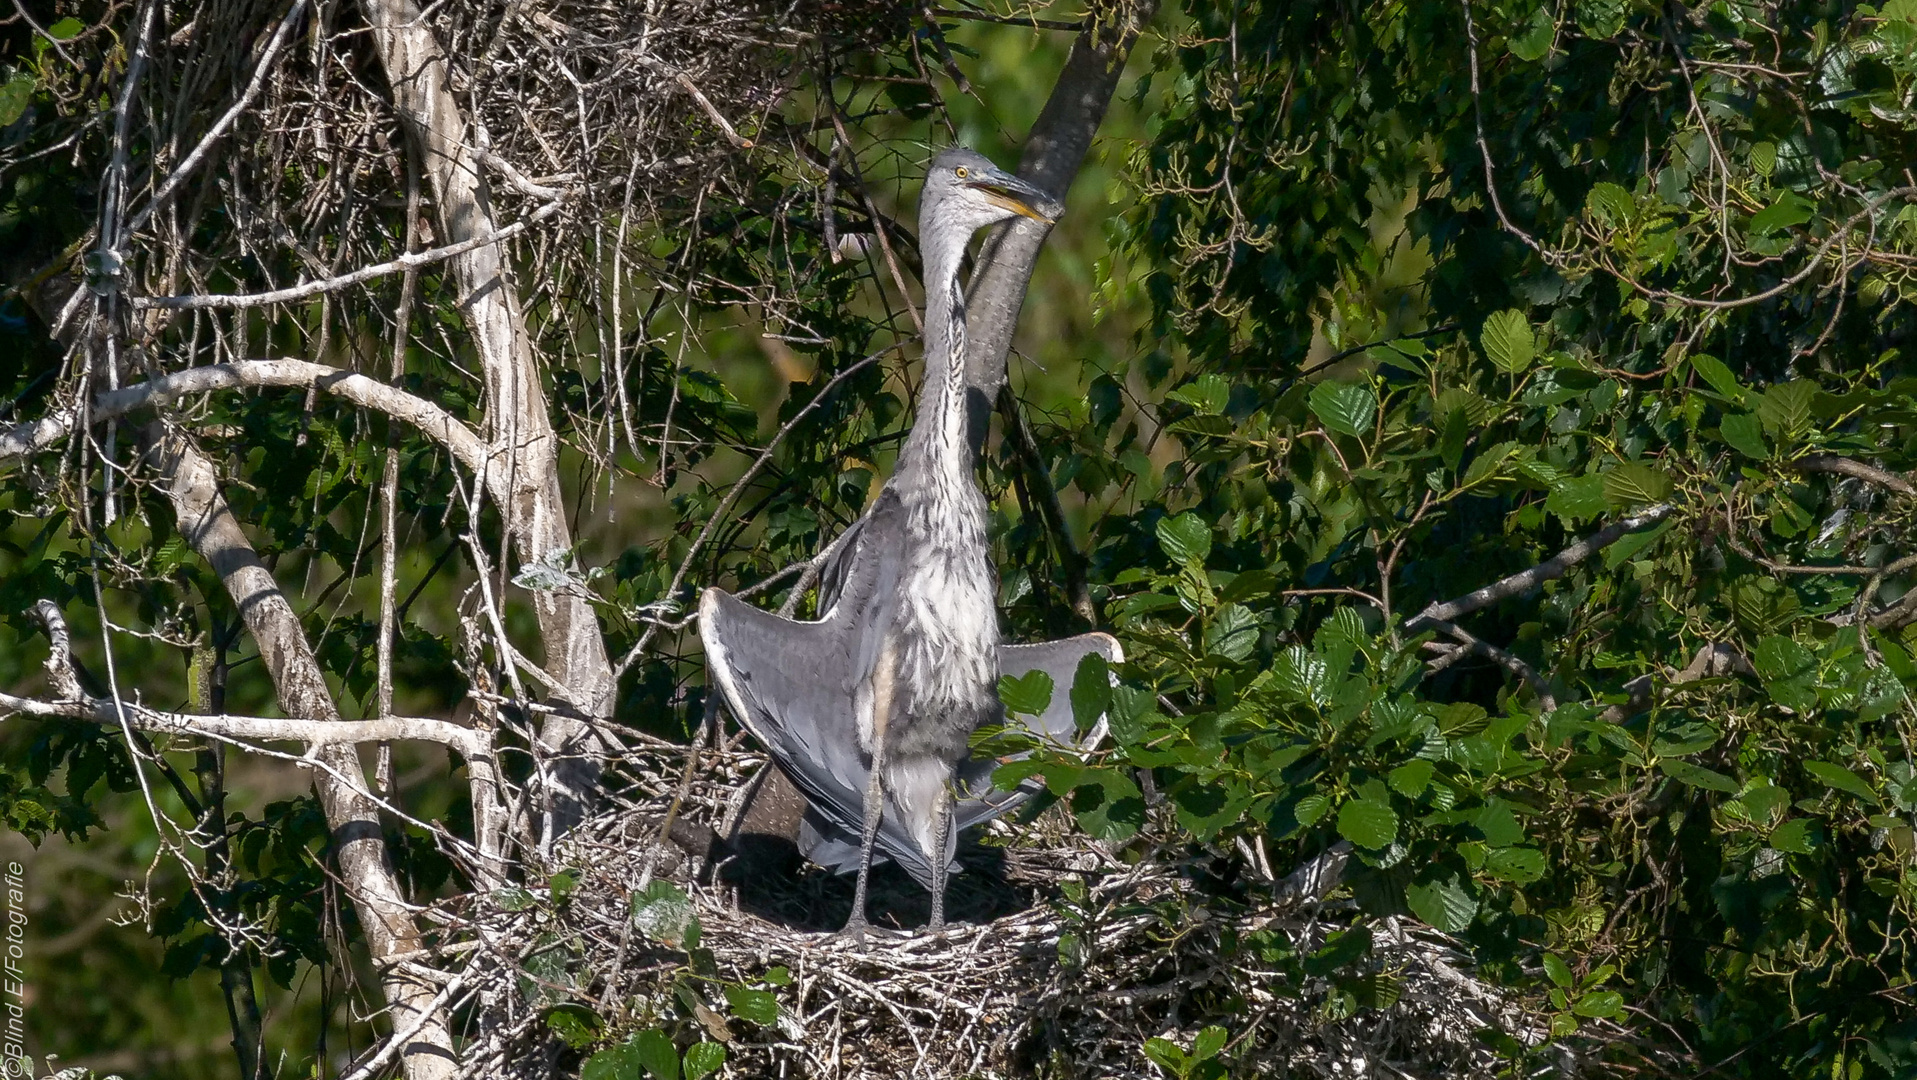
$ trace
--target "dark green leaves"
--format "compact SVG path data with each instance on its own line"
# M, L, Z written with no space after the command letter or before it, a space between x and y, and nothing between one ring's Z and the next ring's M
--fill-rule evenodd
M643 934L671 945L677 945L690 939L696 945L697 923L690 899L674 883L655 879L645 889L633 893L630 903L633 926Z
M1520 374L1530 367L1536 351L1535 337L1530 325L1521 311L1505 310L1490 316L1485 322L1481 331L1480 344L1488 358L1501 370L1508 374Z
M1041 714L1049 707L1054 690L1053 678L1046 671L1035 669L1019 676L1002 675L998 684L999 699L1008 711L1034 716Z
M1448 933L1458 933L1468 927L1477 913L1479 903L1456 877L1445 877L1429 881L1414 883L1406 889L1406 902L1414 914L1420 919L1435 928Z
M1186 512L1172 517L1161 519L1156 527L1156 535L1162 550L1176 564L1202 568L1211 548L1211 529L1196 513Z
M1326 381L1315 385L1308 396L1312 413L1331 431L1355 437L1369 436L1377 408L1377 399L1369 385Z
M1398 817L1387 802L1365 798L1354 798L1341 805L1337 819L1337 827L1339 834L1361 847L1379 850L1388 847L1397 837Z
M1749 231L1755 236L1768 236L1786 228L1802 225L1812 219L1816 206L1793 191L1785 190L1770 205L1752 216L1749 223Z
M1670 495L1673 485L1668 475L1647 462L1622 462L1604 475L1604 495L1609 502L1621 508L1633 508L1661 502Z

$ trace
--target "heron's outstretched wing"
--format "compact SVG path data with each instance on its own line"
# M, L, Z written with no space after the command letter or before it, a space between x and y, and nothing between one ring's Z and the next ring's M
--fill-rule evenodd
M1104 719L1081 738L1076 729L1068 694L1081 659L1096 652L1112 663L1123 660L1123 651L1116 639L1104 633L1090 633L1056 641L1000 647L1000 674L1021 676L1034 669L1047 671L1056 688L1050 708L1036 718L1017 717L1013 720L1040 737L1062 745L1089 748L1105 737ZM1010 791L992 787L991 774L1002 761L974 757L961 764L958 771L960 790L965 793L955 804L954 852L957 833L1014 809L1036 794L1041 785L1032 780ZM816 864L839 873L856 872L858 862L858 831L823 813L808 813L798 840L802 852ZM929 866L914 846L907 855L893 857L922 883L929 883Z
M754 607L718 589L706 589L700 603L700 631L712 677L733 713L809 800L811 828L822 835L852 836L852 868L856 869L858 837L862 831L864 795L871 771L860 746L857 689L869 677L876 653L875 642L891 620L887 608L896 590L901 530L897 500L883 495L844 546L835 572L836 596L821 621L794 621ZM878 853L895 860L922 880L931 880L930 865L905 827L907 816L888 801L878 838Z

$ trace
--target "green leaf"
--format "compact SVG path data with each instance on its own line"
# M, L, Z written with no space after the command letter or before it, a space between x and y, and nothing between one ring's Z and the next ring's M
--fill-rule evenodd
M1574 982L1573 976L1565 962L1555 954L1547 954L1543 957L1542 964L1545 973L1552 983L1559 987L1568 989L1572 987Z
M60 41L67 41L78 35L84 29L84 25L78 18L68 17L55 22L48 26L47 32L50 37Z
M1354 798L1344 803L1338 813L1337 828L1340 835L1361 847L1377 850L1386 848L1396 839L1399 825L1398 816L1387 803L1366 798Z
M657 1029L648 1029L635 1035L630 1043L640 1062L656 1080L680 1080L680 1059L672 1038L664 1031Z
M1486 855L1485 869L1490 875L1515 884L1528 884L1539 880L1544 876L1546 867L1543 854L1537 849L1524 846L1491 849Z
M778 1013L777 998L769 992L727 983L723 991L733 1014L740 1018L762 1026L769 1026L777 1023Z
M1757 413L1766 428L1781 436L1787 436L1807 430L1813 417L1813 407L1818 388L1816 382L1809 380L1794 380L1771 386L1763 395L1757 406Z
M1221 1026L1211 1025L1201 1030L1195 1038L1189 1057L1194 1061L1203 1061L1218 1056L1228 1041L1228 1031Z
M1612 505L1627 508L1653 504L1661 501L1671 493L1673 485L1669 477L1659 470L1644 462L1623 462L1603 475L1605 496Z
M1257 616L1245 606L1233 603L1221 608L1205 630L1206 654L1233 662L1241 662L1249 658L1256 648L1261 629Z
M1200 414L1214 415L1223 413L1229 401L1230 388L1225 379L1215 374L1204 374L1188 384L1169 393L1168 398L1189 405Z
M634 926L647 936L670 945L676 945L688 935L695 920L691 902L684 892L670 881L654 880L643 890L633 893L630 904Z
M37 85L36 79L23 72L12 75L4 84L0 84L0 127L10 126L24 114L31 102L32 94Z
M1210 526L1195 513L1188 511L1178 515L1160 520L1155 530L1161 548L1172 561L1181 565L1201 568L1210 551L1212 540Z
M1635 199L1623 186L1607 181L1594 185L1588 195L1585 210L1587 215L1605 225L1613 227L1621 226L1630 220L1635 206Z
M1086 654L1079 662L1070 691L1070 702L1076 727L1082 732L1091 730L1109 710L1113 691L1109 665L1104 655L1095 651Z
M1679 760L1664 758L1657 763L1661 771L1684 784L1702 789L1733 793L1739 790L1740 784L1732 778L1709 769Z
M1585 993L1580 996L1573 1006L1573 1011L1580 1016L1591 1018L1613 1017L1621 1013L1623 1006L1623 996L1615 991L1598 990Z
M1403 795L1414 798L1420 795L1428 788L1435 769L1435 763L1424 759L1415 759L1392 769L1387 778L1391 787Z
M576 1003L564 1003L548 1011L545 1018L547 1026L566 1044L575 1049L583 1049L598 1039L601 1028L601 1021L594 1011Z
M1754 668L1761 679L1769 682L1801 676L1811 671L1815 664L1815 657L1806 649L1790 638L1770 635L1759 642L1751 657Z
M1377 403L1370 385L1327 381L1315 385L1308 397L1309 407L1325 427L1332 431L1356 437L1361 437L1371 434Z
M1406 901L1414 915L1429 925L1446 933L1459 933L1469 927L1477 912L1478 902L1454 876L1426 883L1414 883L1406 889Z
M684 1080L701 1080L722 1068L727 1058L727 1052L724 1045L714 1041L702 1041L688 1048L684 1056Z
M1746 398L1746 390L1722 361L1710 354L1695 354L1689 359L1693 368L1719 395L1741 404Z
M1183 1077L1187 1075L1190 1067L1186 1052L1171 1041L1158 1037L1153 1037L1146 1041L1143 1048L1145 1054L1150 1060L1176 1077Z
M1006 709L1013 712L1037 717L1049 708L1054 690L1053 678L1043 669L1033 669L1022 676L1002 675L998 684L999 697Z
M1535 356L1536 344L1534 333L1524 314L1520 311L1513 309L1498 312L1487 318L1481 330L1480 344L1487 357L1502 371L1511 375L1520 374L1530 367Z
M1763 436L1761 420L1756 415L1739 413L1725 416L1719 429L1724 441L1745 456L1758 461L1766 460L1770 455L1770 448Z
M644 1080L642 1059L635 1045L629 1043L607 1048L594 1054L584 1062L580 1074L580 1080Z
M506 911L521 911L534 906L535 899L528 891L517 886L508 885L493 891L493 898L498 907Z
M1606 509L1606 474L1594 474L1588 476L1566 479L1554 485L1545 503L1546 510L1574 524L1587 522L1601 515Z
M1761 141L1750 146L1748 158L1751 168L1760 176L1769 177L1775 169L1777 153L1776 145L1768 141Z
M1796 854L1811 854L1816 846L1816 837L1813 832L1813 821L1805 818L1794 818L1781 823L1772 830L1767 841L1769 846L1779 851Z
M1535 9L1525 24L1514 32L1507 40L1507 46L1512 55L1525 62L1536 62L1549 53L1556 29L1552 8L1547 5Z
M549 894L554 903L564 903L571 895L576 888L580 875L580 871L569 869L552 875L548 883Z
M1751 217L1748 230L1752 235L1762 237L1771 235L1783 229L1807 223L1814 215L1816 205L1794 191L1786 190L1767 208L1758 212Z
M1880 804L1878 796L1863 779L1847 768L1828 762L1812 760L1803 762L1805 770L1829 787L1854 795L1874 806Z

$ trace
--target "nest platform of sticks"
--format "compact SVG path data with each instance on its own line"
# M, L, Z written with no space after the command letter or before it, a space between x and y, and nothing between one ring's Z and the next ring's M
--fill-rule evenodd
M874 869L873 923L900 929L860 949L832 934L850 913L851 881L803 864L795 851L745 850L720 827L738 816L737 794L765 764L755 754L710 752L680 777L661 759L644 791L678 790L677 798L643 802L584 824L555 855L544 894L537 888L496 890L449 921L459 974L483 1018L467 1069L481 1077L565 1076L600 1044L661 1027L682 1047L709 1039L727 1047L721 1076L843 1078L1166 1077L1144 1046L1159 1037L1188 1049L1208 1025L1225 1029L1219 1058L1234 1076L1489 1077L1505 1064L1479 1035L1487 1027L1533 1046L1544 1038L1542 1021L1472 976L1454 942L1405 918L1366 919L1351 902L1330 898L1346 856L1336 848L1277 882L1260 878L1225 901L1198 886L1214 856L1138 840L1119 853L1077 832L1058 809L1025 823L995 823L960 849L967 872L952 880L945 933L925 935L926 894L895 868ZM1307 976L1297 960L1352 932L1371 935L1371 967L1357 981ZM556 1011L595 1018L569 1048Z

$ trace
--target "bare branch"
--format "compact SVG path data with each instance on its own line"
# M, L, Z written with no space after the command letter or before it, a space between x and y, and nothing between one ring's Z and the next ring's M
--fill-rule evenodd
M512 224L460 242L416 253L408 253L391 260L334 277L258 294L195 294L161 297L133 297L132 302L134 309L236 309L261 307L298 300L348 287L394 273L413 269L473 252L511 239L557 213L563 204L557 201L543 205L526 218Z
M1453 600L1442 603L1433 603L1405 624L1404 633L1415 633L1423 629L1438 628L1440 624L1530 590L1545 582L1562 576L1567 570L1630 533L1662 521L1673 513L1675 508L1670 504L1658 504L1640 513L1616 522L1568 547L1555 556L1535 566Z
M447 746L470 758L486 751L474 730L443 720L397 716L379 720L351 721L261 717L240 715L175 713L151 709L137 702L85 696L48 701L0 693L0 714L50 718L54 717L118 724L121 708L133 729L150 732L212 738L224 741L297 742L311 748L354 745L385 740L426 742Z
M438 443L470 470L483 474L493 452L472 430L434 403L364 375L306 361L260 359L193 368L96 396L88 417L96 424L143 408L163 405L190 395L233 389L277 387L316 387L356 404L407 422ZM77 404L0 432L0 462L45 451L73 433L83 414Z
M1556 710L1557 704L1547 682L1523 660L1503 649L1481 640L1453 623L1420 614L1419 619L1426 620L1424 629L1435 629L1455 639L1466 649L1492 660L1525 680L1537 696L1545 712Z
M1917 495L1917 487L1902 476L1853 459L1825 453L1806 454L1791 464L1801 472L1832 474L1855 478L1887 489L1901 495Z

